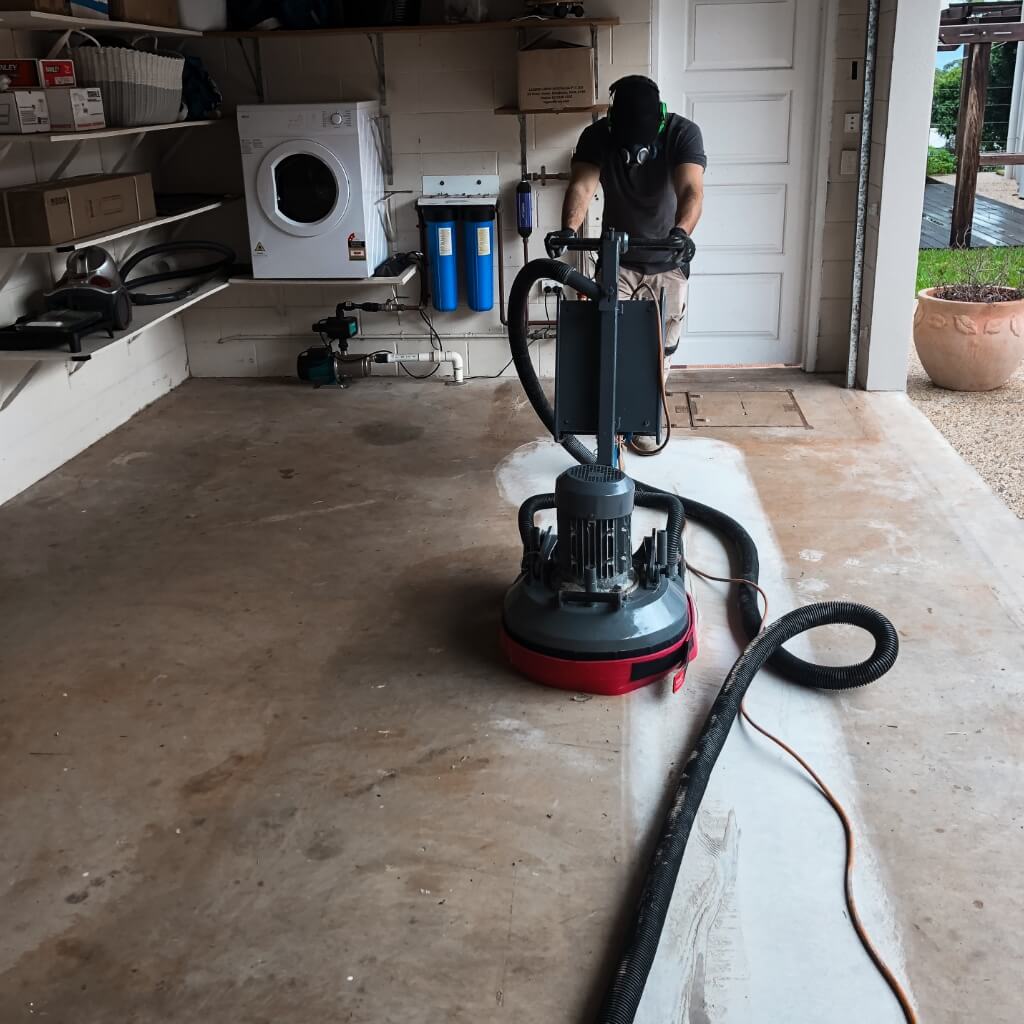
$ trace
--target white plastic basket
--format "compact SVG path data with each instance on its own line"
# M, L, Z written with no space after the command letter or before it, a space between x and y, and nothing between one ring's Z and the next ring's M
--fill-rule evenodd
M80 85L100 88L102 94L107 124L114 127L134 127L172 123L181 119L184 59L179 55L164 55L126 47L104 47L87 37L94 45L79 46L73 51L77 75Z

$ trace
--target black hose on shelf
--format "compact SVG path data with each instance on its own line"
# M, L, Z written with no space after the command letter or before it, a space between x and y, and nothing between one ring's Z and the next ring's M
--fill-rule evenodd
M206 284L220 277L227 277L236 259L235 251L219 243L207 241L180 241L160 244L142 250L133 256L119 269L134 305L157 305L180 301L189 298ZM179 268L152 274L129 280L129 274L145 261L154 257L199 252L211 252L220 257L214 261L197 266ZM149 285L186 278L191 279L191 283L170 293L148 293L137 290Z
M877 610L849 602L818 603L787 613L762 632L755 588L741 584L738 589L738 604L748 644L725 681L680 776L642 892L632 926L597 1017L598 1024L629 1024L634 1020L658 946L690 832L714 766L739 711L743 697L757 672L766 665L790 681L816 689L839 690L867 685L881 677L894 665L898 654L898 636L890 621ZM527 397L544 426L555 435L554 413L531 363L526 325L530 290L537 281L551 278L593 299L600 299L600 287L562 262L542 259L529 262L518 275L509 296L509 334L512 357ZM711 507L635 480L637 504L671 508L665 497L680 503L685 516L711 529L728 542L738 557L738 578L757 584L759 576L758 551L748 532L731 517ZM871 634L876 643L872 654L863 662L849 666L815 665L784 650L784 643L819 625L855 625ZM560 443L581 464L594 464L596 455L573 435L567 435ZM670 537L678 541L685 518L681 518L678 533L670 511Z

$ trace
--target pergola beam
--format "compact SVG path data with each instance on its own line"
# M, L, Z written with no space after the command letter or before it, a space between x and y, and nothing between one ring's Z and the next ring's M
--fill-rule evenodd
M961 98L956 145L957 171L951 225L950 248L970 248L978 175L981 159L981 148L992 44L987 41L966 46L961 83Z
M1019 22L1008 23L968 23L956 25L940 25L939 36L939 44L954 46L983 43L1018 42L1024 41L1024 24Z

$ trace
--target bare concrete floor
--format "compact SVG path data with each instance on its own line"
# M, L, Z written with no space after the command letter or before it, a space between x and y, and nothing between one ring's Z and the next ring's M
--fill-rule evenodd
M495 652L499 602L519 563L512 503L562 466L513 382L462 388L368 381L343 394L270 383L190 382L0 511L0 1022L43 1020L61 1024L335 1024L339 1022L585 1022L594 1004L663 791L736 652L720 590L700 589L702 653L680 695L654 686L630 699L578 701L515 678ZM850 394L800 377L796 394L813 429L689 431L665 455L628 468L738 515L758 538L774 614L808 600L848 596L880 607L896 621L904 648L896 670L871 688L831 697L760 677L751 692L752 711L806 752L852 809L861 838L857 892L882 949L908 981L924 1022L1022 1021L1022 724L1023 528L903 396ZM641 1018L651 1024L897 1022L901 1016L851 935L841 899L842 833L812 786L764 742L736 727L708 793ZM864 653L862 638L836 629L811 640L815 657L837 660ZM710 569L726 565L714 539L693 530L688 553ZM718 376L699 385L732 390L750 383Z

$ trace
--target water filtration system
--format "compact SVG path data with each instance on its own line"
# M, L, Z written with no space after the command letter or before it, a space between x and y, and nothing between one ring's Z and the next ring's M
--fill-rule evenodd
M432 305L439 312L452 312L460 307L464 287L466 304L472 311L485 312L494 308L494 286L498 177L494 176L424 176L424 196L417 202L426 258Z

